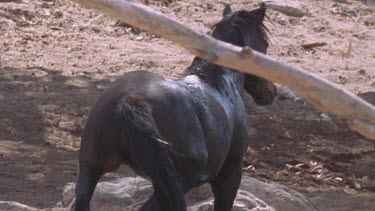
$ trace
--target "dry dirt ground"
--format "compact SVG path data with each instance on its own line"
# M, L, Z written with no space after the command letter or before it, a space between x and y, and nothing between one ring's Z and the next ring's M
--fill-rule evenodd
M53 207L60 199L64 183L75 181L80 135L87 115L96 98L110 82L125 72L137 70L149 70L176 79L192 60L193 56L183 49L165 40L147 33L134 34L129 28L115 25L116 21L104 15L82 8L68 0L0 0L0 200L11 200L37 207ZM244 163L244 173L262 180L275 181L305 192L328 210L364 210L371 210L375 205L375 152L374 143L349 130L343 120L317 111L293 93L283 92L272 106L256 107L247 96L249 115L252 125L252 143ZM282 61L307 69L336 83L374 103L375 95L375 10L361 1L349 1L353 4L338 5L332 0L299 0L307 14L303 18L290 17L275 11L268 10L271 43L268 54ZM167 5L162 1L148 1L152 7L198 31L205 32L220 19L223 6L219 1L208 0L176 1ZM237 0L231 1L234 9L253 9L259 1ZM326 45L306 50L301 45L323 41ZM118 173L109 175L107 179L124 175L133 175L125 168L121 168Z

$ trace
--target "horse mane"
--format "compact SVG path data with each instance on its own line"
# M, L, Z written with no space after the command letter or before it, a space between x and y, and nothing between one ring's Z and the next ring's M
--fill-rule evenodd
M204 59L197 57L195 57L192 63L184 72L184 76L192 75L196 75L207 83L212 87L219 91L221 90L220 87L223 87L224 83L223 76L225 72L223 68L223 67L214 64Z
M259 50L258 46L251 45L251 39L264 39L257 43L265 42L267 46L269 41L268 36L269 31L263 23L263 20L265 16L266 9L262 7L251 11L241 10L225 16L224 15L223 19L212 27L212 37L241 47L249 46L255 50ZM206 60L196 57L195 57L192 63L185 71L183 76L192 75L196 75L208 83L214 88L220 91L220 87L223 87L224 80L223 79L223 75L227 73L229 69L214 64Z

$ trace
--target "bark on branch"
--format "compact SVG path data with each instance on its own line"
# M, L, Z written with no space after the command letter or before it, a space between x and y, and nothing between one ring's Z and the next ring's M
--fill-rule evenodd
M173 20L168 18L146 6L133 1L119 0L73 0L85 7L97 10L110 16L126 23L154 33L178 44L188 50L193 54L206 59L221 66L225 66L262 77L289 87L301 94L306 99L321 110L332 113L347 119L349 124L352 129L369 138L375 140L375 107L353 94L339 87L333 83L323 78L321 78L307 71L278 61L266 55L261 54L248 48L241 48L215 39L206 35L194 31Z

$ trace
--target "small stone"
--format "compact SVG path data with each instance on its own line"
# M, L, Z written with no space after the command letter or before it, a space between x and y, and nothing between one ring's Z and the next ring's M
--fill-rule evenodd
M362 69L358 71L359 74L364 75L366 74L366 71Z
M101 30L97 27L93 27L92 29L95 33L99 33Z
M43 2L41 5L41 7L46 9L50 8L50 4L46 2Z
M359 182L354 182L354 187L357 189L361 189L362 188L361 184L357 183Z
M365 20L364 21L364 25L369 26L374 26L375 24L375 17L372 16L370 17Z
M343 179L339 177L336 177L333 179L339 182L342 182L343 180Z
M281 18L277 20L278 23L283 26L290 25L290 22L288 18Z
M54 13L54 17L58 19L63 17L63 13L61 11L57 11Z
M144 39L143 38L142 36L139 36L135 38L136 41L140 41Z

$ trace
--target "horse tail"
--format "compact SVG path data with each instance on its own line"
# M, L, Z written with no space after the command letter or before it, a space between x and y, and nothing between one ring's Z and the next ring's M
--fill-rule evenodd
M129 146L130 160L129 164L136 172L140 172L150 178L154 188L154 202L159 209L164 211L181 211L186 210L186 202L185 202L183 189L177 179L174 164L171 159L167 149L169 147L167 143L162 141L154 120L151 114L151 107L142 96L135 95L122 98L117 105L116 110L116 114L120 121L123 141ZM156 210L154 206L152 210Z

